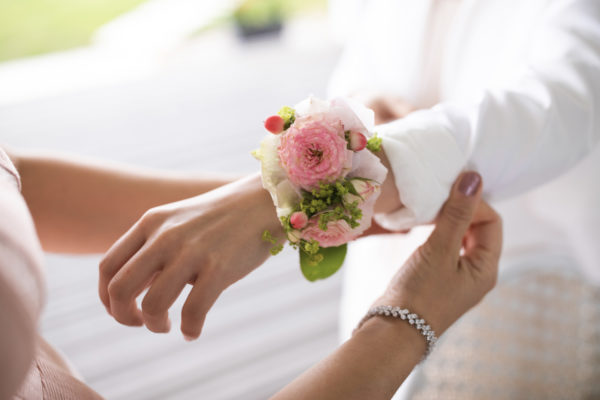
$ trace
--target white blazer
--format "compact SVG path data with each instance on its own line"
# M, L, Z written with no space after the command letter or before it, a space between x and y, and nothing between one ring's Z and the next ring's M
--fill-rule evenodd
M500 211L505 223L505 240L500 276L529 267L571 268L600 283L600 146L596 145L600 137L600 0L463 0L452 22L443 51L439 91L441 103L379 128L404 208L379 218L379 222L391 229L403 229L431 221L445 200L456 177L465 168L477 170L483 177L485 197ZM435 0L374 0L357 2L337 1L338 5L356 11L333 20L347 23L348 42L330 84L330 95L348 95L358 91L378 91L399 96L422 108L422 82L424 40L429 11ZM342 330L345 337L373 300L382 292L390 277L428 233L428 229L416 228L409 235L363 239L351 245L345 268L345 288L342 304Z

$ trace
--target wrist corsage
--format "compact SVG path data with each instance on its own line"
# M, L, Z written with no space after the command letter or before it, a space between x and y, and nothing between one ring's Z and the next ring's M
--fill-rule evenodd
M310 281L327 278L340 268L345 258L348 242L357 238L370 227L375 203L387 173L386 169L374 153L380 151L381 139L372 134L374 126L374 115L372 111L347 99L337 98L327 102L310 96L293 108L285 107L265 121L265 127L270 133L262 141L259 149L252 153L261 162L262 184L270 193L288 240L292 247L299 249L301 270L305 277ZM276 254L284 247L266 230L263 235L263 240L273 243L272 254Z

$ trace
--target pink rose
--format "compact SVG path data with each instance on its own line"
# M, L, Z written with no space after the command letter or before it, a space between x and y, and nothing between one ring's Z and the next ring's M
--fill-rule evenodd
M306 228L301 231L301 238L307 241L314 240L318 241L321 247L332 247L339 246L354 239L358 236L357 232L351 228L349 224L344 220L331 221L328 223L326 231L321 230L318 224L319 215L315 215L310 219Z
M328 118L323 114L317 114L298 118L282 137L278 152L282 166L286 171L291 182L307 191L318 187L320 182L331 183L343 177L350 171L352 164L352 151L347 149L347 143L344 136L344 128L340 120Z

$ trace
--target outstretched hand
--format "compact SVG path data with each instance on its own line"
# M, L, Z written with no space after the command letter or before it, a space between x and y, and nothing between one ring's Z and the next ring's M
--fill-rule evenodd
M109 249L100 264L99 295L108 312L120 323L133 326L145 325L152 332L166 332L170 331L169 309L188 283L193 286L182 309L181 331L188 340L199 337L207 313L222 291L263 263L269 255L270 244L261 240L262 234L267 228L277 237L284 236L269 195L260 185L260 177L256 175L224 186L206 194L151 209ZM146 288L150 288L143 298L140 311L135 300Z

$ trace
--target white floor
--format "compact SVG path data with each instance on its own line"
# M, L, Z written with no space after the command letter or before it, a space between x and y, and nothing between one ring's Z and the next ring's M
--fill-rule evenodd
M286 35L280 40L263 40L243 45L230 33L221 32L189 42L166 55L159 71L144 79L89 89L53 97L0 106L0 144L48 148L175 170L202 170L244 173L257 170L258 164L250 155L262 136L261 121L282 105L294 103L310 94L324 95L327 78L340 52L324 39L305 46ZM120 326L106 315L96 295L98 257L47 256L49 301L42 325L44 335L71 359L91 386L109 399L264 399L337 346L337 310L339 303L340 275L320 283L309 283L301 276L295 254L286 252L271 260L254 273L225 292L209 315L202 338L194 343L186 343L176 330L168 335L156 335L141 329ZM177 326L179 303L174 307L172 317Z

